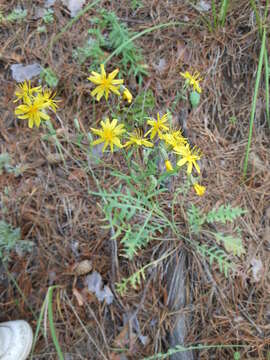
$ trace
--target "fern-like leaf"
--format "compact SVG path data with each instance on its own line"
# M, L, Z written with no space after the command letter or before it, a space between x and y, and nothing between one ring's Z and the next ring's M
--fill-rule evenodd
M218 263L220 271L224 273L224 274L227 279L229 271L234 271L235 267L235 265L229 261L228 256L224 251L214 246L210 248L206 245L197 245L196 249L203 257L207 259L210 265L212 266L214 262Z
M225 208L222 204L218 209L214 209L209 212L206 217L206 222L210 223L219 222L220 222L224 224L228 221L231 222L233 221L238 217L246 213L246 211L238 207L233 208L229 205L228 204Z
M218 244L223 243L225 248L227 252L231 253L234 255L240 256L245 253L245 250L242 243L242 239L239 237L235 237L231 235L225 235L221 233L216 233L215 236L218 243Z
M205 221L205 217L202 213L201 210L194 205L192 204L191 208L188 211L188 220L191 232L198 234L201 228L201 227Z

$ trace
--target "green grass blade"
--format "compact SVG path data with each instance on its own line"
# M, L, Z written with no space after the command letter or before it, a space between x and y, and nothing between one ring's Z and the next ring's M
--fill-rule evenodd
M223 27L225 23L226 16L229 2L229 0L223 0L222 3L221 8L219 14L219 24Z
M212 0L211 3L212 16L213 16L214 29L216 29L217 25L217 21L216 10L215 0Z
M48 292L48 313L49 325L53 342L58 355L58 359L63 360L64 360L64 357L59 344L57 337L53 319L53 310L52 305L53 295L53 291L55 287L56 286L51 286L53 287L49 287Z
M33 341L31 355L31 360L32 360L33 354L38 337L39 332L41 328L41 324L43 319L46 305L47 301L47 295L44 301L41 308L39 317L38 319L36 328Z
M264 57L265 75L265 84L266 102L266 116L269 128L270 128L270 112L269 105L270 107L269 94L269 68L268 55L267 48L265 48Z
M71 28L73 24L79 20L82 15L83 15L89 10L100 2L102 0L97 0L90 4L89 4L79 11L79 13L66 24L60 32L53 37L51 41L49 46L49 50L51 50L53 46L60 38L63 34Z
M270 128L270 109L269 88L269 68L268 51L266 46L265 51L264 57L265 67L265 83L266 101L266 116L269 128ZM266 0L264 16L264 22L265 24L268 14L268 13L269 7L268 9L269 4L269 0Z
M256 6L255 0L250 0L250 3L253 10L255 14L256 20L259 30L260 35L262 35L262 23L260 15Z
M266 30L264 27L262 42L260 54L259 58L259 62L257 72L255 86L252 104L251 114L250 118L249 131L248 141L246 151L243 170L243 176L245 179L247 172L248 162L248 158L251 145L253 126L255 116L256 104L257 100L260 81L261 75L264 56L265 51L266 35Z
M150 28L148 28L136 34L128 40L122 44L116 49L107 57L103 63L104 63L104 65L116 55L124 49L129 43L146 34L159 29L168 27L172 26L185 25L187 24L183 22L168 22L170 23L165 23L154 26Z

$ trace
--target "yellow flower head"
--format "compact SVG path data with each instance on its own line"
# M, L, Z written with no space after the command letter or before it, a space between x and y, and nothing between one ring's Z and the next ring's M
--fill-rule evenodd
M18 85L15 91L15 96L18 98L14 100L14 103L22 99L25 103L26 102L26 98L33 96L34 93L40 93L41 91L41 86L36 87L32 88L31 86L31 82L29 81L24 81L24 82Z
M191 149L190 148L189 144L187 143L186 145L175 149L175 152L179 155L181 155L181 159L176 164L180 167L186 164L187 162L187 172L189 176L192 172L193 164L198 173L200 173L200 168L197 162L201 157L202 156L200 152L200 151L195 148Z
M101 121L101 123L102 129L97 129L91 128L94 134L98 135L101 138L96 140L93 143L93 145L96 145L100 143L104 143L103 151L110 145L111 152L113 153L113 147L114 145L120 148L124 147L122 146L119 138L126 130L124 129L124 125L122 124L117 125L118 119L113 119L111 123L109 119L110 118L106 118L105 122Z
M150 137L151 141L158 133L159 138L162 139L162 132L164 131L168 131L169 127L165 125L167 125L168 118L168 114L163 115L160 119L160 116L158 112L157 116L157 120L153 119L149 119L146 123L152 127L145 135L146 136L150 133L151 133Z
M195 191L198 196L203 196L205 192L206 189L205 186L200 185L197 183L196 182L193 186Z
M56 103L58 102L58 100L54 100L54 98L56 95L56 93L53 93L52 90L48 89L44 89L42 94L39 94L39 95L43 100L47 107L51 109L52 111L56 112L56 110L58 106Z
M132 101L133 96L132 95L128 89L126 87L123 92L123 99L128 101L128 103L131 103Z
M92 71L92 76L88 77L88 80L98 86L91 92L91 96L96 96L97 100L99 101L105 93L105 99L108 100L109 93L112 92L118 95L119 96L120 95L119 91L118 91L121 84L123 84L123 80L119 79L115 79L115 78L119 71L119 69L117 69L112 72L107 76L104 68L104 64L100 65L101 70L101 74L100 74L96 72Z
M171 160L167 160L166 159L165 164L166 169L168 172L173 170L173 167L170 161Z
M197 93L201 93L202 90L201 89L199 82L202 81L202 78L198 78L200 77L200 73L197 71L195 71L193 75L187 71L184 73L181 72L180 75L186 79L186 84L190 86L193 86L193 90L199 92Z
M125 144L125 145L123 146L128 147L132 145L136 146L140 146L153 147L153 143L152 143L146 139L145 138L142 133L143 132L138 129L136 129L130 134L129 135L129 139Z
M41 120L48 120L50 119L49 115L42 111L47 107L47 106L43 98L39 96L40 94L36 95L38 96L32 97L26 97L24 101L24 104L17 106L15 110L15 113L19 119L28 119L28 124L29 128L32 128L34 124L38 127L40 126Z
M187 143L187 141L182 135L181 130L168 129L170 130L166 133L162 134L161 139L169 146L170 146L175 149L176 148L183 146Z

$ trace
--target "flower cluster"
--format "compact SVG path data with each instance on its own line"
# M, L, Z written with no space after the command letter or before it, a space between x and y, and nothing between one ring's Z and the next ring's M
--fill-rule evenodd
M30 82L25 81L24 83L19 84L15 92L16 99L14 101L15 103L19 101L21 104L16 107L15 111L15 115L20 119L24 119L28 120L28 124L29 128L33 128L33 126L39 127L42 120L49 120L50 118L48 111L49 109L56 113L57 105L57 100L53 100L56 94L49 89L44 89L40 86L36 87L32 87Z
M111 123L108 117L105 121L101 121L101 129L90 128L94 134L99 136L99 138L93 142L93 145L104 143L103 152L109 145L112 153L114 150L114 145L119 148L132 147L147 147L152 148L154 145L161 146L160 143L163 143L163 151L165 147L167 149L162 152L164 159L167 171L174 171L173 167L168 157L167 152L172 150L178 157L177 164L178 168L187 165L187 174L191 175L193 168L200 174L200 168L198 162L201 158L202 154L196 147L191 148L187 141L183 136L180 129L172 129L168 123L168 114L162 115L162 118L158 112L157 119L148 119L147 124L151 127L144 135L141 130L137 129L132 132L127 134L126 141L122 139L126 131L123 124L118 124L118 119L113 119ZM200 196L204 194L205 188L197 183L194 183L194 188L197 194ZM150 139L146 137L150 134Z
M142 147L152 148L156 144L161 147L166 169L169 172L174 170L166 152L171 151L177 156L177 166L180 167L187 165L187 174L193 179L191 175L194 168L200 175L200 168L198 162L201 158L202 154L196 147L191 148L187 140L183 136L180 129L174 129L169 125L167 113L162 116L158 113L156 119L151 118L146 121L149 128L144 135L142 130L136 129L128 134L123 124L118 124L118 120L114 119L110 122L109 118L101 122L101 129L91 128L92 132L100 138L93 142L93 146L104 142L103 151L109 146L112 153L114 150L114 146L119 148ZM97 87L90 93L99 101L104 95L107 102L110 92L119 96L122 95L130 104L132 100L132 95L128 89L123 85L123 79L115 79L119 71L118 68L107 75L103 64L100 65L101 73L93 72L88 79ZM193 86L194 91L201 93L199 73L195 71L194 76L186 72L181 74L186 80L186 84ZM199 196L203 195L206 188L193 181L194 189Z
M142 147L151 148L158 146L164 161L165 168L169 172L175 171L169 159L168 153L170 152L175 155L177 159L176 163L179 168L186 166L186 171L193 184L195 192L201 197L205 191L205 187L197 183L192 176L193 169L200 175L200 167L198 163L202 155L200 151L195 146L192 149L186 138L184 138L180 129L172 128L169 123L169 114L167 113L162 116L158 113L156 118L149 118L146 123L148 127L145 133L140 129L135 129L129 133L126 130L124 124L119 124L117 119L110 120L108 117L103 121L102 120L100 129L91 128L93 134L100 137L93 142L93 146L104 142L103 151L109 147L111 152L114 153L114 147L119 148ZM34 126L39 127L42 120L50 120L49 110L56 112L57 108L57 100L54 99L56 94L49 89L44 89L40 86L32 87L30 82L25 81L17 87L15 94L16 98L14 102L21 102L16 108L15 113L19 119L26 119L30 128ZM130 104L133 98L131 93L124 85L124 80L116 78L120 70L116 69L107 75L105 69L104 64L100 64L100 73L92 71L91 76L87 79L97 86L91 91L91 95L98 101L104 96L107 102L110 93L120 96ZM195 71L194 76L186 72L181 74L186 80L186 84L192 86L195 92L201 93L199 73Z

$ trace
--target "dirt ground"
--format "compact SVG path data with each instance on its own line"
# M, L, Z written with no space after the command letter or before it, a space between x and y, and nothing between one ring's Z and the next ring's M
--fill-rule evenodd
M77 19L71 18L68 8L59 0L52 6L54 21L47 23L36 14L37 8L44 7L44 1L0 1L1 14L7 14L19 6L27 11L27 16L22 21L0 21L0 153L10 153L12 165L20 165L19 174L4 172L0 177L0 218L21 230L21 238L34 242L32 252L21 255L13 251L7 265L1 265L0 288L0 321L27 319L35 331L40 312L49 287L57 284L53 294L53 315L57 336L65 359L140 359L168 351L176 314L168 305L168 271L171 259L167 259L147 274L146 279L136 290L131 288L122 298L115 290L114 284L166 252L174 249L176 262L178 253L184 251L186 255L185 305L180 311L190 317L184 346L207 345L214 347L193 352L194 359L233 359L237 350L243 359L270 359L270 280L269 276L270 226L270 133L266 118L265 76L263 71L257 102L247 178L243 179L243 165L248 137L250 115L261 43L255 15L248 0L230 1L224 26L208 29L202 17L212 19L211 10L196 11L199 1L154 0L130 1L100 1ZM211 265L183 240L176 239L167 231L160 235L160 241L149 242L131 261L116 254L110 229L104 227L102 199L89 193L98 191L94 175L106 191L118 185L119 180L109 173L112 168L126 172L124 159L108 153L102 162L90 165L93 173L88 169L89 161L83 149L75 145L77 137L74 121L76 117L84 135L82 146L87 147L86 135L108 111L105 101L97 105L90 94L91 84L87 79L92 59L86 59L81 65L72 54L87 41L92 18L99 16L100 10L113 11L130 30L138 33L159 24L173 22L178 24L150 31L134 41L141 49L148 73L140 85L137 78L131 74L125 81L134 95L151 88L156 102L151 116L172 107L179 90L184 85L179 71L198 70L203 78L200 105L195 110L181 98L174 106L173 117L186 124L186 132L191 142L199 147L204 155L201 164L203 182L207 189L204 197L198 197L191 190L184 200L185 204L193 203L205 212L226 203L248 211L238 219L237 225L242 231L245 254L237 259L238 271L226 278L215 263ZM53 70L59 80L55 90L60 101L57 115L51 118L57 137L66 150L63 161L53 140L44 138L45 128L29 129L26 122L15 118L14 92L17 84L12 77L11 65L18 63L26 65L35 62ZM85 275L75 277L74 267L84 260L91 260L93 269L113 291L114 299L110 306L85 290ZM47 336L39 335L32 359L58 359L48 326L45 320ZM175 208L176 220L184 237L189 235L186 214L179 200ZM164 211L168 213L175 193L169 190L158 199ZM116 54L107 64L109 70L119 66L120 59ZM256 1L259 11L263 13L266 1ZM176 189L182 178L175 176L172 189ZM36 31L40 26L46 26L46 32ZM207 234L203 234L199 241L207 241ZM35 85L40 81L37 76L32 80ZM235 349L226 345L242 346ZM269 36L266 42L269 51ZM112 52L106 48L107 56Z

